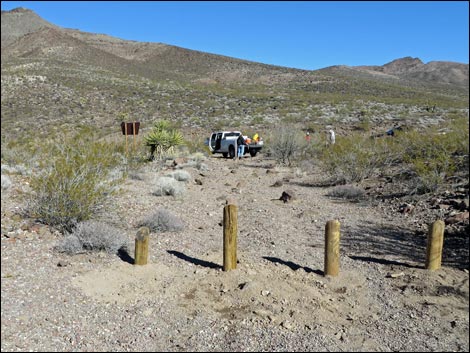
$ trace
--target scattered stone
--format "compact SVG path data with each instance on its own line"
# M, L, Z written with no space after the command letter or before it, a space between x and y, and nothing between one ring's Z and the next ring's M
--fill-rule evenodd
M70 265L70 263L63 260L59 260L59 262L57 264L58 267L65 267L69 265Z
M291 202L297 199L297 198L295 194L292 190L284 190L279 200L281 200L285 203Z
M226 205L237 205L237 199L234 197L228 196L226 200Z
M396 278L404 276L406 274L403 272L399 272L401 273L388 273L386 277L391 278Z
M292 323L286 320L282 322L281 323L280 325L284 328L290 330L292 330L294 326L293 325Z
M445 219L445 224L453 224L457 223L462 222L469 219L469 212L467 211L462 213L457 214L454 216L449 217Z
M415 207L416 206L410 205L412 204L404 203L406 204L402 204L399 208L399 211L404 214L408 214L412 213Z
M173 166L176 166L184 164L188 162L187 158L182 157L178 157L173 160Z

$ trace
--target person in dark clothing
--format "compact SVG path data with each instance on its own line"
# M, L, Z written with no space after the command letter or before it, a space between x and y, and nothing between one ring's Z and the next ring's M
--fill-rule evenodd
M244 150L246 145L246 142L243 136L240 134L237 140L238 152L238 156L239 160L244 154Z

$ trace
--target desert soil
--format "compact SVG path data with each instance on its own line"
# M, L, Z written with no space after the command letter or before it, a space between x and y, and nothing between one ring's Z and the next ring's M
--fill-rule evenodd
M326 196L332 187L317 186L321 176L314 173L306 175L293 169L277 167L262 155L237 161L213 156L204 161L205 168L185 167L192 177L182 198L153 196L155 178L168 172L148 167L126 181L123 192L115 200L106 220L125 231L129 238L130 256L88 253L71 256L52 250L62 235L47 227L22 218L19 214L23 204L21 192L27 190L24 177L12 175L13 186L2 193L1 282L1 351L469 351L469 271L453 265L444 252L442 269L434 271L425 270L426 235L415 233L413 217L376 204L339 200ZM133 266L134 238L140 221L161 206L182 219L185 225L183 232L151 233L148 265ZM235 270L223 272L223 211L227 198L234 198L238 206L238 264ZM324 243L326 222L337 219L341 226L340 273L337 277L324 276ZM279 199L284 190L290 190L297 196L294 201L285 203Z

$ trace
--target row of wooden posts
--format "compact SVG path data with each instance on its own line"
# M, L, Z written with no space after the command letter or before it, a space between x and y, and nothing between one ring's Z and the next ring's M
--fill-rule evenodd
M237 262L237 244L238 222L238 210L236 204L229 204L224 207L223 214L223 270L228 271L236 268ZM336 220L326 222L325 231L324 275L335 276L339 275L340 261L340 222ZM443 221L437 220L430 226L428 235L426 255L425 268L429 270L438 270L441 266L442 252L445 226ZM149 239L149 228L145 227L141 227L138 231L135 240L135 265L145 265L148 261Z

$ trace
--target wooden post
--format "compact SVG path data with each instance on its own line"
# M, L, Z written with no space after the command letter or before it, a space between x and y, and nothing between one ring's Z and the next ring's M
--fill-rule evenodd
M135 122L133 122L133 151L135 152L136 145L135 144L135 139L136 131Z
M125 129L126 145L126 156L128 153L128 139L127 122L125 122Z
M339 255L340 235L340 222L336 220L332 220L327 222L325 229L325 243L324 266L324 276L328 275L335 276L339 275L339 269L340 259Z
M445 223L441 220L436 220L429 228L427 242L427 247L425 268L429 270L436 270L441 267L442 251L443 247L444 233Z
M228 271L236 268L237 262L237 234L238 230L237 219L237 206L233 204L229 204L224 207L223 218L223 271Z
M148 259L149 237L149 232L150 232L148 227L141 227L138 231L135 238L135 256L134 265L143 265L147 264Z

